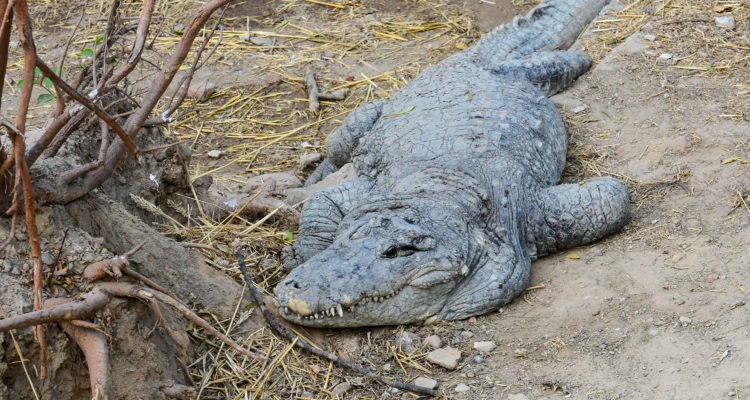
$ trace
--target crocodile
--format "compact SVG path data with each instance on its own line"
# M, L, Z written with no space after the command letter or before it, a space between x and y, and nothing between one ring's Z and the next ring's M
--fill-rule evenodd
M463 319L496 310L522 293L529 284L532 260L561 250L593 242L621 230L629 221L629 197L627 187L614 178L598 178L580 183L559 184L566 160L567 136L560 114L548 97L567 88L592 65L589 56L566 50L609 0L545 0L527 14L489 32L474 45L429 68L387 100L377 100L355 109L327 139L327 156L306 182L315 183L350 162L357 168L356 178L313 194L302 208L299 234L294 244L284 249L281 256L290 273L274 289L281 317L298 324L316 327L347 327L422 323L426 321Z

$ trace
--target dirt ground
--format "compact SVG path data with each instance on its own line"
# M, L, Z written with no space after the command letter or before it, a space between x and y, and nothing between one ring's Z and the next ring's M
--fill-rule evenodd
M391 377L409 381L421 375L437 380L445 398L466 399L622 399L742 399L750 396L750 353L750 307L747 302L750 232L750 202L749 70L750 12L747 4L696 0L640 1L613 4L577 45L592 54L598 63L572 89L553 98L565 118L570 138L569 162L564 181L574 182L601 175L612 175L629 183L633 208L633 220L622 233L589 246L538 260L533 264L532 287L524 296L494 313L464 321L434 325L350 330L303 331L321 345L347 355ZM289 169L302 178L309 172L296 164L302 155L324 150L325 136L358 102L388 95L425 67L466 46L486 31L533 5L508 0L427 2L423 1L373 0L346 4L343 11L307 1L260 1L231 8L227 25L289 34L279 23L284 20L316 32L313 38L350 38L369 29L391 32L409 31L399 21L452 21L461 28L433 39L388 42L346 53L333 46L318 48L303 39L273 37L276 52L230 51L198 77L215 83L219 94L209 101L192 105L201 112L174 126L174 137L195 140L193 176L212 175L220 192L239 192L250 175ZM259 378L269 370L247 371L202 343L203 337L190 332L201 353L189 366L200 388L198 398L334 398L335 387L345 382L354 384L341 398L416 398L372 383L322 361L291 350L280 372ZM323 88L363 80L352 88L353 96L341 104L326 104L318 117L307 113L301 81L306 65L314 65ZM458 368L452 372L427 363L423 346L412 353L403 348L404 331L418 341L434 334L463 353ZM223 243L241 242L257 252L274 254L283 244L280 235L292 226L273 218L246 238L222 237ZM240 122L212 122L212 111L265 86L264 99L246 103L263 112ZM263 137L251 130L275 127L285 114L293 134ZM269 289L281 276L278 267L257 272ZM714 17L734 15L738 23L734 31L715 26ZM471 349L474 341L494 341L498 347L486 355ZM211 255L207 261L221 271L233 272L225 260ZM223 150L222 159L207 157L209 150ZM346 19L347 25L337 29L335 18ZM74 382L86 381L78 369ZM13 344L6 339L0 343L7 350ZM277 75L283 82L268 86Z

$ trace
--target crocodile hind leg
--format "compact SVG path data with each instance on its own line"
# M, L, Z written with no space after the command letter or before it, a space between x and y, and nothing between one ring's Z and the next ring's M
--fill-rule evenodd
M283 248L282 259L285 269L290 270L305 262L309 258L329 247L334 240L336 232L341 221L344 217L357 203L361 199L365 197L372 187L372 183L364 178L356 178L336 186L325 189L315 193L304 205L300 218L300 231L293 245Z
M535 53L531 57L505 61L489 68L495 73L529 81L541 90L548 96L561 92L570 86L574 80L587 71L591 65L591 60L588 56L568 51L548 51Z
M588 244L618 231L626 225L629 219L629 198L627 188L621 183L609 177L590 181L583 184L564 184L542 189L530 203L527 215L529 226L526 232L532 236L531 242L536 245L536 256L543 256L567 248Z
M336 171L351 160L351 154L358 144L360 139L371 129L380 116L382 108L386 101L384 100L377 100L359 107L350 113L346 118L343 124L334 130L328 138L327 145L327 154L326 158L311 175L308 179L305 184L307 186L318 182L330 174Z

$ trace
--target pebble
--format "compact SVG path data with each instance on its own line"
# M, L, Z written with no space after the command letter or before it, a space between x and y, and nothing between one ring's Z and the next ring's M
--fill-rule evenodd
M454 390L458 393L463 393L469 391L470 389L468 385L462 383L462 384L457 385Z
M387 372L391 371L392 369L392 364L388 363L385 363L382 367L383 370Z
M446 347L429 352L427 356L427 360L432 363L443 367L450 370L454 370L456 368L461 357L461 351L457 349L450 347Z
M442 341L440 337L436 335L430 335L424 339L423 344L432 348L433 349L437 349L441 347L442 345Z
M480 355L476 355L474 358L475 363L480 364L484 361L483 357Z
M466 339L470 338L474 336L474 333L470 331L462 331L460 334L461 337Z
M20 275L21 273L21 271L18 266L14 266L10 272L13 275Z
M679 322L683 324L687 325L692 323L692 319L686 316L680 316L679 318Z
M509 400L529 400L528 398L525 394L521 393L518 393L514 394L509 394L508 399Z
M44 265L48 265L49 266L53 264L54 263L54 259L50 253L48 252L42 252L41 255L41 260Z
M655 41L656 37L655 35L651 34L646 34L642 37L645 39L652 42Z
M673 255L671 259L671 262L676 263L680 261L684 256L684 255L680 253L677 253Z
M332 389L332 393L337 397L343 397L344 394L351 389L352 385L350 383L346 382L342 382L337 385Z
M321 160L322 157L320 153L316 152L312 152L312 153L305 154L300 157L299 161L299 165L300 169L304 170L305 169L311 165Z
M587 107L589 106L585 105L582 104L575 107L571 110L572 112L577 114L582 112L589 108Z
M211 150L207 152L207 155L208 157L216 159L221 157L224 153L223 151L219 150Z
M210 96L217 90L218 86L208 78L204 80L193 80L190 85L186 94L187 98L197 99L198 101L202 101L206 99Z
M733 16L729 15L730 16L719 16L715 17L715 22L716 26L730 30L734 30L736 26L736 24L735 20Z
M437 386L437 381L426 377L421 377L420 375L413 383L417 386L418 386L429 389L435 389Z
M492 341L479 341L473 343L473 347L474 349L483 353L488 353L495 349L498 346Z
M5 272L9 272L12 268L13 266L9 259L8 261L7 259L2 261L2 271Z
M405 331L401 336L400 341L401 346L401 350L407 353L410 353L416 350L416 344L420 342L420 336L412 332Z
M274 85L279 83L282 81L282 77L280 75L273 73L268 73L266 76L266 82L270 85Z
M669 53L663 53L658 57L663 60L668 60L672 58L673 56L673 54Z

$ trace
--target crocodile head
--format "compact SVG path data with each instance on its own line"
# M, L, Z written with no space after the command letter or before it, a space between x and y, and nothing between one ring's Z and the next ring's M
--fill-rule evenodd
M488 220L496 221L498 216L488 205L488 196L481 191L477 183L460 188L461 196L455 196L456 181L451 181L449 187L433 180L430 189L415 194L409 189L399 190L398 186L389 188L389 193L381 198L374 197L348 214L340 224L334 241L329 247L295 268L275 289L281 315L288 320L303 325L319 327L348 327L418 323L434 317L438 319L459 319L487 312L510 299L525 283L525 277L513 271L528 271L514 244L513 236L519 238L517 232L495 228L487 230ZM424 182L431 177L420 176L418 180L404 186L425 188ZM521 283L509 285L509 281Z
M275 288L282 315L287 319L303 325L325 327L347 327L371 325L390 325L416 322L437 314L443 306L449 294L469 271L460 249L449 243L457 243L460 232L450 238L445 236L445 229L411 207L396 208L363 213L345 220L334 243L326 250L318 254L296 268Z

